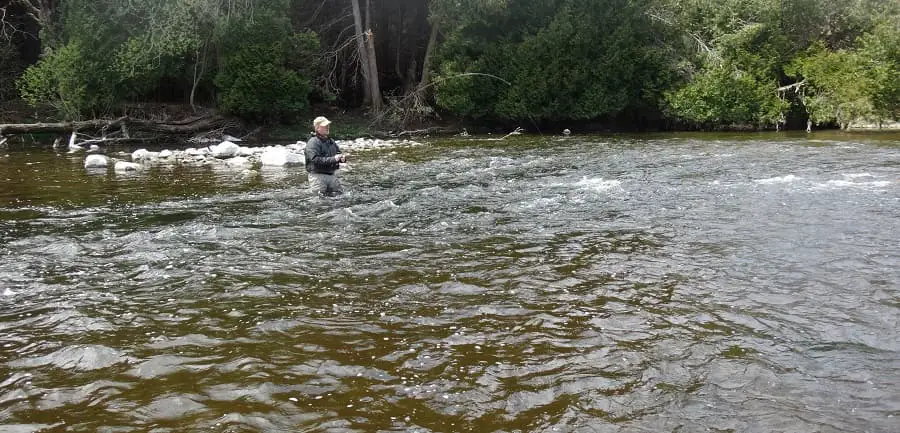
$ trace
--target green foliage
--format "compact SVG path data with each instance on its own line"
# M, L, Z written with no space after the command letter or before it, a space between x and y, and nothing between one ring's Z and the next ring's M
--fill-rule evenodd
M247 50L242 50L229 55L225 62L225 66L215 82L220 89L220 106L225 112L235 114L256 121L281 120L287 120L308 106L309 83L295 72L288 70L273 62L261 61L257 54Z
M219 104L224 111L257 121L288 120L307 107L310 90L309 81L298 72L287 68L288 59L294 59L298 52L316 50L316 39L306 35L292 37L288 20L273 14L259 13L254 20L231 24L223 41L222 66L215 81L219 91Z
M641 105L642 98L653 99L654 88L663 69L664 54L652 44L653 27L643 13L641 3L633 1L610 1L605 8L592 7L591 1L565 1L548 26L519 45L513 64L515 81L513 85L498 107L500 114L514 118L524 118L530 114L537 119L555 120L568 119L588 119L607 116L615 116L630 106Z
M113 87L106 78L109 76L103 64L99 62L78 42L72 42L54 51L50 52L35 65L26 70L18 82L19 90L23 98L34 106L45 103L52 105L65 119L79 119L85 113L105 113L114 102Z
M900 3L895 0L856 0L841 2L819 0L500 0L405 0L371 10L381 79L387 96L411 87L404 72L406 65L422 65L423 41L429 38L429 22L441 29L438 44L430 60L436 106L458 115L481 119L554 121L599 119L612 120L665 117L707 127L733 125L765 127L807 114L818 123L897 118L900 105ZM40 29L44 55L15 82L19 94L33 104L51 104L67 118L110 114L131 101L159 100L216 104L226 112L257 121L291 120L308 107L309 99L335 101L335 95L315 83L342 86L343 100L362 99L356 51L349 33L353 20L347 13L319 8L321 3L289 0L69 0L57 3L52 20ZM0 48L0 99L14 94L10 83L22 70L9 47ZM314 24L321 34L303 28Z
M889 113L897 105L890 82L896 82L896 63L891 62L888 48L898 35L898 24L877 26L881 16L897 17L897 3L884 0L860 0L836 3L819 0L769 0L708 2L703 0L688 0L668 3L672 26L684 32L689 43L680 49L688 62L683 83L665 94L670 114L685 120L707 125L735 123L764 125L782 121L791 110L791 103L802 104L812 120L819 123L837 122L844 125L857 118L869 116L874 112ZM806 78L801 93L777 92L778 87ZM854 49L859 40L873 48L869 55ZM883 29L877 36L857 39L874 28ZM883 89L878 98L874 96L873 89Z
M439 106L457 114L477 118L494 116L497 112L496 105L508 86L507 82L496 75L480 73L469 75L468 68L476 70L497 72L503 74L499 67L490 63L501 63L506 58L501 50L496 50L494 56L489 55L472 63L464 70L462 62L452 61L443 62L439 73L435 79L436 84L435 101Z
M764 83L752 75L735 68L731 65L722 65L708 68L698 75L687 85L667 95L667 99L673 112L679 117L692 122L706 126L723 125L757 125L781 121L781 113L789 109L789 104L776 95L774 82Z
M322 56L322 48L319 35L312 31L307 30L291 34L287 42L287 52L285 56L285 67L290 70L295 71L302 77L311 83L320 77L325 75L325 67ZM336 97L323 87L319 86L315 86L310 88L310 93L315 95L318 99L333 101Z
M806 54L796 59L788 70L806 79L808 84L803 101L810 115L810 119L817 123L836 122L843 126L854 120L870 114L873 108L865 90L871 86L869 78L857 53L845 50L830 51L821 43L810 48Z
M895 15L892 19L888 19L876 26L871 33L864 35L860 40L859 54L872 87L868 91L876 117L888 119L900 119L900 15Z
M224 2L220 0L89 0L71 0L61 3L58 22L44 31L48 36L45 52L40 62L30 67L17 83L23 97L32 104L49 104L57 108L65 118L107 114L129 100L147 99L160 90L180 90L186 97L194 88L206 86L212 94L214 84L224 111L256 119L283 118L308 106L309 77L321 74L321 51L317 34L310 32L292 33L287 16L288 1L280 0L256 0L249 2Z
M118 76L123 90L123 96L136 99L149 92L157 86L165 71L162 65L164 57L160 55L155 57L150 54L154 51L151 43L146 37L132 37L124 42L113 54L111 67Z
M856 120L866 119L873 120L896 119L900 113L900 47L900 33L896 16L886 20L858 39L858 46L854 49L829 50L823 41L815 44L801 56L797 58L785 69L798 79L805 79L808 85L804 92L803 102L812 120L819 123L836 122L843 127Z
M731 32L717 36L714 50L702 52L698 60L700 70L691 77L684 86L668 92L666 96L670 114L686 121L706 126L724 125L763 126L782 122L791 105L786 101L782 100L776 90L779 86L781 64L787 56L789 44L783 36L766 23L744 23L740 27L721 24Z
M621 0L609 2L602 8L596 7L596 1L586 0L530 1L509 1L499 17L467 24L452 31L441 51L435 98L439 106L459 114L475 117L491 116L512 119L532 118L542 120L583 119L617 115L630 107L648 107L652 110L664 80L666 54L652 44L657 30L643 12L644 2ZM466 72L486 73L506 79L510 84L481 76L455 77Z
M109 113L119 100L118 78L112 68L109 54L124 37L122 30L114 20L106 20L102 17L112 13L110 8L112 0L102 1L73 0L64 4L61 13L62 17L55 34L59 38L51 40L53 44L46 45L41 60L27 69L17 82L21 96L32 105L47 104L53 107L66 119L78 119L84 116L99 116Z

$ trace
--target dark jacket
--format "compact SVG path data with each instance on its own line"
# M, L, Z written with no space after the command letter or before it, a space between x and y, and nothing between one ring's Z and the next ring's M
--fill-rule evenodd
M306 163L306 170L312 173L333 174L339 167L339 163L335 155L342 153L333 139L316 135L309 139L304 151Z

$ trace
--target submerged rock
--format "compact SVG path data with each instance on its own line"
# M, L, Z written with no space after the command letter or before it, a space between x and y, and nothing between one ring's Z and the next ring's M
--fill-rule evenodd
M240 156L238 156L226 160L227 166L234 168L244 168L252 166L252 162L248 158Z

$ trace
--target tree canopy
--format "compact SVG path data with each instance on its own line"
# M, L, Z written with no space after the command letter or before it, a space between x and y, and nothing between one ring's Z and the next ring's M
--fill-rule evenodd
M669 127L697 128L742 127L768 128L811 122L845 127L856 120L878 122L900 118L900 4L894 0L721 0L113 0L5 0L0 7L0 101L21 98L32 104L52 107L64 119L112 116L139 102L166 102L220 110L258 123L291 122L306 114L311 104L326 103L349 109L369 107L372 117L405 124L409 117L448 114L481 121L586 122L615 124L637 129Z

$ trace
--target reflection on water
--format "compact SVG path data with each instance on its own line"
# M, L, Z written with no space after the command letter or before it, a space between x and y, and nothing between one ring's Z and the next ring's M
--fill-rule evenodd
M80 157L40 150L4 152L0 167L0 431L230 431L896 431L900 423L900 243L900 156L896 140L860 136L787 138L773 135L668 137L522 137L517 141L439 141L420 147L361 152L342 180L350 192L338 199L316 199L307 191L303 169L263 170L256 177L200 167L169 167L129 176L84 173Z

